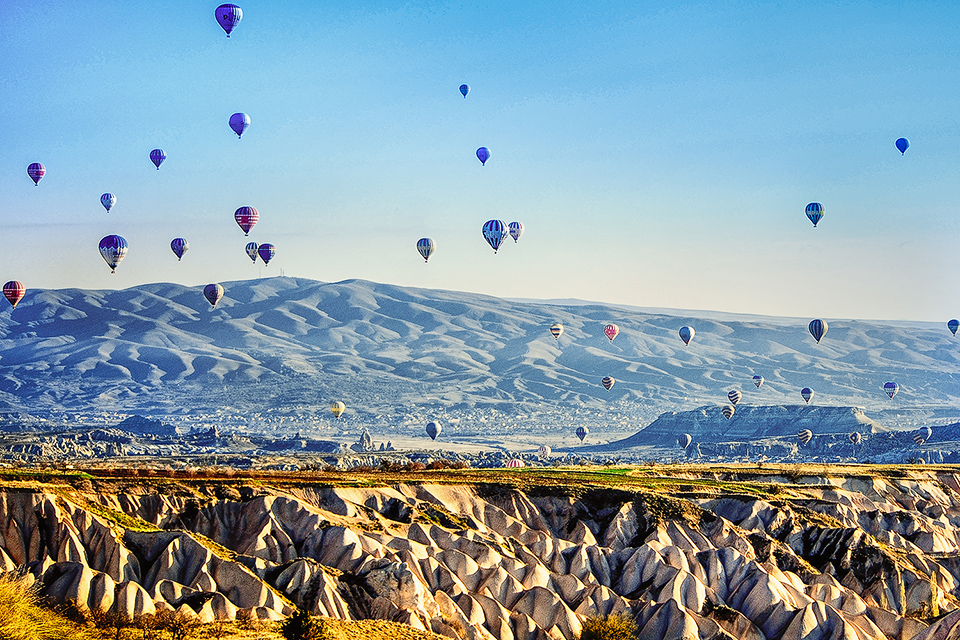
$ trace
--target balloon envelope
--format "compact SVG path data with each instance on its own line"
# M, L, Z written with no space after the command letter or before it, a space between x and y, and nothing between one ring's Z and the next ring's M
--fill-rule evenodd
M737 405L739 401L740 401L742 397L742 393L738 390L730 390L727 395L728 399L733 406Z
M102 205L106 210L109 213L112 208L116 203L117 199L115 195L111 193L103 193L100 200Z
M952 332L953 335L956 335L958 328L960 328L960 320L955 319L951 319L951 320L947 322L948 329Z
M436 440L437 436L441 433L442 427L439 423L434 421L429 421L426 425L425 429L427 434L431 437L432 440Z
M809 332L815 339L818 344L822 338L828 331L828 327L827 323L819 319L814 319L809 323L808 328Z
M558 341L564 330L564 326L560 323L554 323L550 328L550 332Z
M754 375L753 377L753 381L756 386L758 389L763 385L764 381L765 381L763 377L759 375Z
M538 450L539 455L542 457L548 457L552 454L552 450L550 446L546 445L541 445Z
M894 382L886 382L883 387L884 390L891 399L897 394L900 389L898 383Z
M242 11L240 7L234 4L221 4L215 11L215 16L217 21L229 38L232 31L239 23L242 18Z
M245 249L247 254L251 259L255 264L258 256L258 251L259 245L255 242L251 242L246 245Z
M521 468L525 466L522 460L515 458L506 463L507 468Z
M582 442L589 433L589 431L586 427L580 426L582 427L578 427L575 433L580 440Z
M15 308L24 295L26 290L24 284L18 281L8 281L3 286L3 294L10 304Z
M607 324L604 328L604 334L610 340L611 344L618 335L620 331L618 325L612 324Z
M524 232L524 225L520 222L515 221L509 223L508 227L510 236L514 239L515 244Z
M801 391L801 395L805 402L809 403L810 399L814 396L814 392L811 388L803 388Z
M857 432L853 432L849 434L848 438L852 444L856 445L861 443L862 439L861 433Z
M115 273L116 268L126 255L128 247L127 242L123 237L116 235L108 235L101 239L99 246L100 253L105 261L111 269L111 273Z
M807 205L805 212L808 218L816 228L818 222L821 220L824 214L824 208L820 203L812 202Z
M488 148L484 147L478 148L476 153L477 157L485 167L485 163L490 157L490 153Z
M801 444L805 445L809 443L813 436L812 430L807 429L803 429L798 432L797 437Z
M182 258L183 254L189 249L189 243L183 238L176 238L171 241L171 248L178 258L178 262Z
M276 249L275 246L269 243L264 243L259 245L258 250L258 255L263 261L265 265L269 264L270 260L272 260L276 253Z
M250 117L245 113L239 112L231 115L229 122L230 127L238 136L238 138L242 138L242 133L250 126Z
M932 429L929 427L924 427L919 430L919 433L923 436L925 440L929 440L932 436Z
M464 83L460 85L459 90L465 99L468 93L469 93L470 89L469 85Z
M39 182L44 176L46 171L44 165L40 163L31 163L27 169L28 176L33 180L37 187Z
M601 381L602 385L605 389L609 391L613 387L616 382L614 378L609 376L605 376Z
M919 433L915 435L913 439L916 445L920 446L921 445L926 441L922 434Z
M680 328L679 335L682 341L687 345L688 345L695 335L695 330L691 327L685 326Z
M722 414L725 418L729 420L734 414L735 410L734 406L728 405L724 405L721 410Z
M235 211L235 219L238 225L244 231L245 235L248 235L250 230L257 224L259 217L258 211L254 207L248 206L242 206Z
M204 296L211 305L214 308L224 294L224 288L219 284L209 284L204 287L203 292Z
M434 253L436 246L435 241L430 238L420 238L417 243L417 250L427 263L430 256Z
M686 433L679 436L677 442L680 447L686 449L692 442L692 436Z
M330 410L333 414L335 418L340 418L344 412L346 408L345 404L341 401L335 401L330 406Z
M158 171L160 166L164 161L167 157L162 149L156 148L158 149L153 149L150 153L150 158L155 165Z
M901 152L902 156L909 147L909 141L905 138L902 137L897 139L895 143L896 148Z
M504 240L508 233L508 227L502 220L489 220L483 225L482 230L483 236L496 253Z

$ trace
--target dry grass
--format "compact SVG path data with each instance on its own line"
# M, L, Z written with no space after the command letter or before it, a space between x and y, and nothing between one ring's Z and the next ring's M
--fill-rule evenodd
M24 579L11 574L0 574L0 638L7 640L87 640L91 638L84 627L39 604L35 590L29 587Z

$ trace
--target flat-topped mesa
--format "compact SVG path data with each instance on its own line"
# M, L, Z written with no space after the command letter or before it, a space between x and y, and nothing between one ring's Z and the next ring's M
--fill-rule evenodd
M695 442L753 441L759 439L783 437L795 437L800 429L809 429L817 435L845 435L855 431L863 433L878 433L888 429L866 416L862 407L785 405L755 406L739 405L734 415L728 420L722 415L720 406L708 406L689 411L664 413L648 426L628 438L595 447L592 450L619 450L636 446L655 444L673 444L681 434L690 434Z

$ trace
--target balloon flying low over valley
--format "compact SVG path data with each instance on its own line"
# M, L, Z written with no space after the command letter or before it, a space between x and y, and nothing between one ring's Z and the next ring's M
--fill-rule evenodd
M215 6L181 1L124 10L105 2L51 6L12 0L0 15L2 69L0 212L5 222L5 276L30 288L123 288L160 280L195 286L280 273L327 281L354 278L523 298L578 298L624 304L804 317L903 319L940 322L959 315L960 282L951 276L959 239L960 136L953 123L960 84L953 54L959 7L796 5L770 7L718 2L686 6L560 3L452 7L425 2L388 7L375 3L254 3L213 16ZM480 230L489 219L522 223L523 238L491 251ZM114 275L102 266L96 243L113 234L128 241L129 254ZM277 247L269 267L247 263L243 247L251 240ZM240 207L256 208L261 218L246 240L231 218ZM418 239L430 238L437 247L426 266L416 253ZM179 263L169 247L175 237L190 243ZM804 215L816 203L816 229Z

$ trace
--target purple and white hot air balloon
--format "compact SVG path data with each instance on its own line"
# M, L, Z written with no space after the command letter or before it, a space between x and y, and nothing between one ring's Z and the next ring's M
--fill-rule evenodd
M27 169L27 174L34 182L37 187L39 182L44 176L46 171L43 164L36 162L30 164Z
M243 133L249 126L251 121L249 116L245 113L239 112L231 115L229 122L231 129L238 135L238 139L241 138Z
M224 288L219 284L209 284L204 287L203 294L212 307L215 307L224 294Z
M270 260L272 260L276 253L276 249L275 246L269 243L264 243L259 245L258 250L258 255L263 261L265 265L269 265Z
M897 382L887 382L883 385L883 389L885 393L889 396L889 398L893 399L895 395L899 392L900 388Z
M162 149L157 148L150 151L150 159L156 167L159 171L160 166L164 161L167 157Z
M515 221L509 223L508 227L510 236L514 239L515 244L524 232L524 225L520 222Z
M215 16L217 21L229 38L232 31L240 22L242 18L242 9L238 6L234 4L221 4L215 11Z
M179 262L182 258L183 254L189 249L189 243L183 238L178 237L171 241L171 248L172 250L178 258Z
M110 211L116 203L117 199L115 195L111 193L103 193L100 200L102 205L109 214Z
M496 253L504 240L508 234L508 227L502 220L488 220L483 226L482 230L483 236Z
M99 250L103 258L110 268L113 274L116 268L126 255L128 248L127 241L122 237L118 235L108 235L101 239L99 246Z
M251 242L246 245L245 249L247 254L251 259L255 265L258 255L259 246L256 242Z

